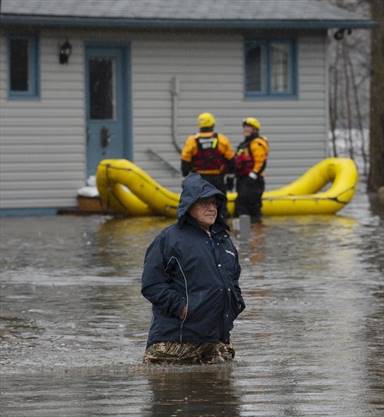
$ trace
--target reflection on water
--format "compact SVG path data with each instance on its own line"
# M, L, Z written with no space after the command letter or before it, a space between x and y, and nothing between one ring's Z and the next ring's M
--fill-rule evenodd
M240 394L233 384L231 368L213 366L211 369L194 367L188 367L184 369L155 367L151 370L145 368L135 371L128 369L123 372L100 374L96 372L80 373L59 376L50 375L49 388L47 388L47 380L29 375L6 377L4 381L7 388L2 397L1 403L12 416L17 415L34 417L51 416L55 414L62 416L79 416L114 415L149 417L192 416L226 416L236 417L240 416L241 401Z
M172 223L173 221L169 219L162 219L151 217L153 218L131 219L133 218L123 219L110 219L102 223L95 233L95 247L94 258L105 267L109 265L114 274L126 275L128 268L142 268L144 253L143 249L154 236L158 233L159 229L163 228Z
M111 276L126 276L132 268L136 270L141 268L144 254L143 249L158 232L160 228L170 224L171 220L159 218L142 218L118 219L98 217L84 217L61 216L42 218L0 219L1 231L1 245L0 268L14 275L14 280L21 279L30 270L37 277L40 284L42 276L49 279L61 277L65 281L76 277L76 281L86 280L88 276L106 277Z
M240 393L236 390L234 386L231 372L231 368L224 365L223 367L213 367L210 370L203 366L200 370L192 367L189 371L177 372L173 372L165 369L160 372L155 372L148 376L149 388L152 394L148 416L153 417L186 416L226 416L236 417L240 416Z
M149 305L140 295L140 277L145 249L154 236L173 220L157 218L131 219L115 219L107 217L63 217L0 219L0 364L2 368L0 404L1 416L76 416L113 415L136 416L306 416L359 417L384 416L384 215L382 209L360 194L337 216L268 217L259 225L253 225L249 244L238 243L242 267L242 286L247 307L234 327L233 338L237 353L236 360L232 365L205 367L147 367L141 364L151 314Z

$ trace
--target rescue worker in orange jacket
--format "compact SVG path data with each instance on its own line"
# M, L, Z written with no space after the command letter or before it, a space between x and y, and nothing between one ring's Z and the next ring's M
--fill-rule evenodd
M182 175L186 176L191 172L199 173L203 178L209 182L226 195L227 188L232 190L235 170L235 161L234 159L235 153L229 140L226 136L215 132L215 117L210 113L202 113L197 118L199 133L189 136L186 140L181 156L181 167Z
M264 173L266 167L269 151L269 146L267 138L260 136L260 122L257 118L248 117L243 120L243 128L244 140L238 146L235 158L236 170L236 190L238 194L236 201L236 213L238 216L243 214L250 215L253 223L260 221L261 217L262 197L265 188Z

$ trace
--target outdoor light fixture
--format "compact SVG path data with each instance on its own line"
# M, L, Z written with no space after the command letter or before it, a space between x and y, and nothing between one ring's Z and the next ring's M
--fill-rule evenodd
M59 60L60 64L67 64L69 60L69 58L72 52L72 46L68 40L67 38L66 41L60 46L59 53Z
M334 39L338 41L344 39L345 33L345 32L349 35L350 35L352 31L349 27L348 29L342 28L343 29L338 29L334 34Z

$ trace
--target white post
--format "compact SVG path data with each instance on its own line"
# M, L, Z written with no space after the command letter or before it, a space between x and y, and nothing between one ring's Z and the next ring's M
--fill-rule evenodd
M251 220L249 215L240 215L239 217L239 221L240 241L245 242L249 240L250 236Z

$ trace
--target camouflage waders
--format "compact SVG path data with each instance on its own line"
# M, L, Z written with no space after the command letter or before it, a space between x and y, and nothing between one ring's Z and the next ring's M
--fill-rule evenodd
M147 348L144 355L144 363L155 363L186 364L215 364L230 361L234 358L235 352L231 344L225 344L220 342L196 344L192 343L166 342L161 342L159 343L155 343Z

